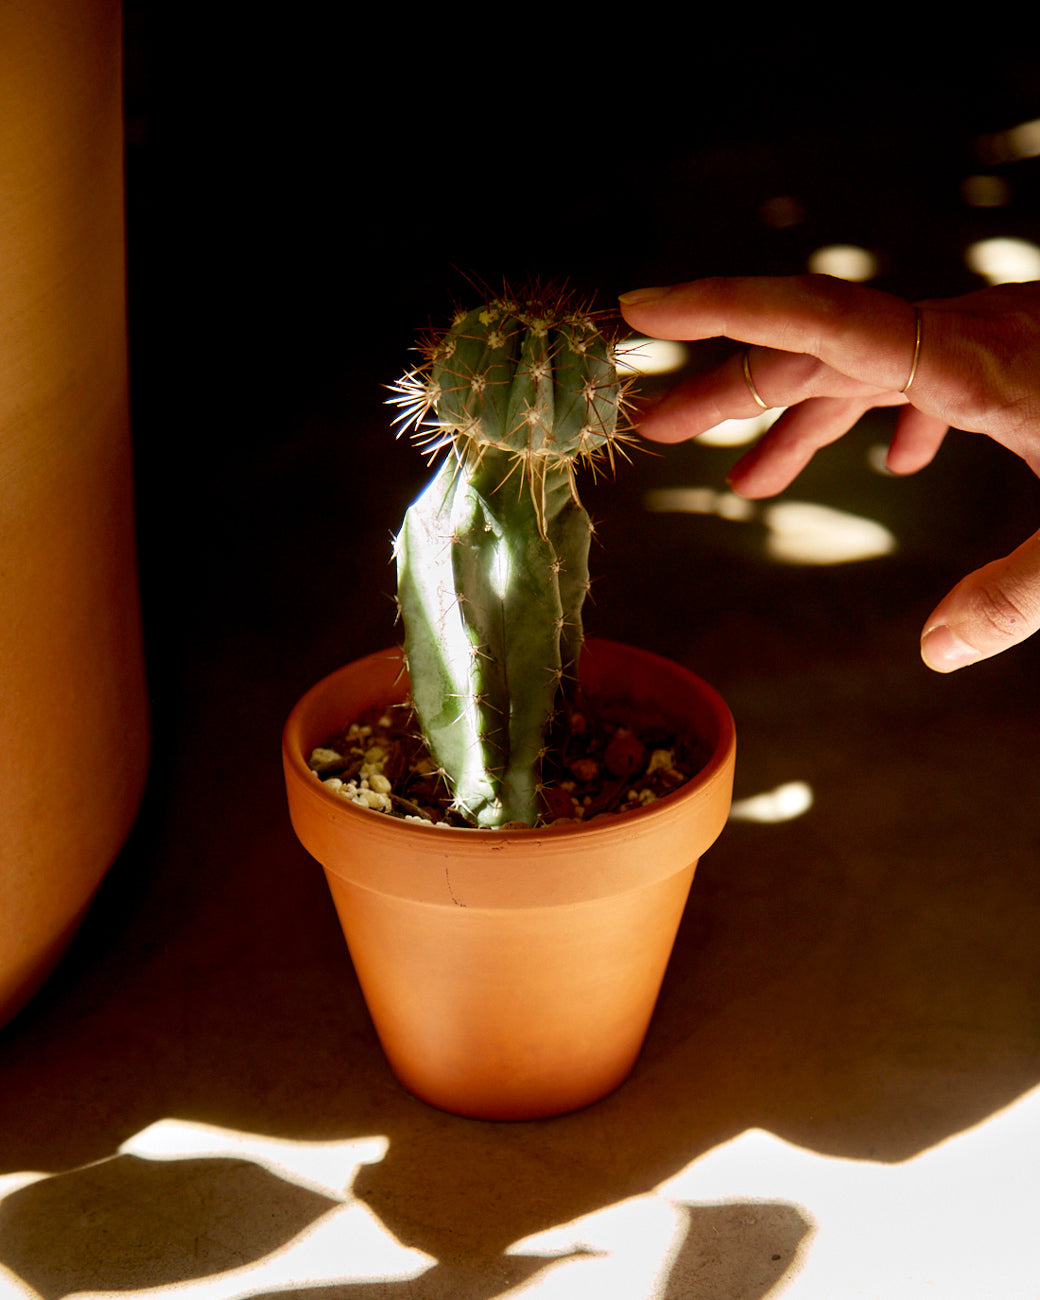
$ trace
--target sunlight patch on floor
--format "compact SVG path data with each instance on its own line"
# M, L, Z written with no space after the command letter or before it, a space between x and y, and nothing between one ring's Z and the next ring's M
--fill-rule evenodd
M543 1255L552 1261L546 1271L509 1292L509 1297L538 1296L540 1300L573 1300L577 1297L666 1297L675 1262L686 1235L687 1222L680 1206L654 1196L637 1196L515 1243L509 1255Z
M702 1284L751 1286L750 1295L812 1300L899 1295L900 1300L1036 1300L1032 1241L1040 1207L1033 1155L1040 1126L1039 1088L987 1119L901 1163L888 1164L821 1154L754 1127L708 1151L656 1187L515 1242L503 1258L544 1258L545 1266L517 1285L497 1292L489 1274L489 1294L561 1300L594 1295L599 1300L658 1300ZM346 1141L297 1142L167 1118L150 1126L121 1146L119 1155L166 1161L212 1158L223 1169L228 1156L256 1163L293 1183L325 1188L329 1207L283 1247L253 1262L170 1284L111 1292L77 1291L77 1299L236 1300L291 1288L298 1295L331 1287L398 1286L421 1298L424 1274L438 1268L436 1259L402 1244L349 1188L360 1166L384 1158L388 1139L377 1135ZM9 1269L0 1268L0 1295L19 1300L37 1294ZM184 1189L191 1213L220 1186L207 1190L195 1163ZM11 1174L0 1186L0 1203L7 1197L46 1174ZM163 1213L176 1219L181 1209L175 1199L164 1202ZM431 1169L430 1194L436 1194L436 1171Z
M765 526L764 552L771 559L786 564L831 565L876 558L892 553L897 544L894 534L878 521L817 503L785 501L762 506L730 492L704 487L673 487L652 490L644 496L644 506L652 512L709 514L738 522L758 521Z
M852 562L881 557L896 550L896 539L889 529L877 521L817 503L786 501L764 507L762 518L769 531L765 546L767 554L772 558L785 563L826 565Z
M965 261L969 268L992 285L1040 280L1040 248L1034 242L1012 237L996 237L975 242L968 247L965 254Z
M880 269L878 259L871 251L852 244L836 244L821 247L811 252L807 264L809 271L816 274L821 274L856 282L865 282L875 277Z
M109 1159L83 1168L84 1175L126 1158L167 1163L184 1162L183 1205L167 1194L160 1205L128 1202L125 1215L138 1218L144 1230L157 1214L174 1225L181 1219L195 1236L195 1255L245 1258L250 1240L250 1224L236 1221L235 1197L229 1198L229 1161L252 1163L285 1183L319 1193L316 1216L279 1248L231 1268L216 1268L200 1277L195 1268L186 1270L181 1261L155 1257L154 1275L182 1276L174 1283L109 1291L76 1290L77 1300L99 1300L103 1297L175 1297L179 1300L233 1300L291 1288L296 1292L338 1285L406 1283L437 1265L430 1255L402 1244L350 1189L361 1167L384 1159L389 1139L380 1135L330 1142L295 1141L175 1119L163 1119L134 1135ZM39 1294L9 1271L0 1270L0 1298L34 1296ZM103 1214L98 1220L97 1231L103 1239L107 1222ZM35 1175L10 1183L13 1189L39 1177ZM168 1253L173 1249L168 1235L161 1247ZM207 1174L206 1160L212 1160L212 1172Z
M767 431L787 408L779 407L770 409L752 417L740 419L728 419L698 435L696 441L701 445L716 447L733 447L747 445L755 441Z
M814 799L811 785L803 781L795 780L778 785L774 789L731 803L730 820L769 824L775 824L793 820L805 814L812 807Z
M656 1193L693 1203L717 1204L720 1197L745 1203L773 1203L779 1196L808 1209L813 1229L796 1266L769 1295L814 1300L835 1297L897 1297L910 1300L1037 1300L1037 1284L1031 1250L1023 1244L1034 1239L1040 1201L1034 1158L1040 1122L1040 1090L1035 1090L977 1125L900 1164L884 1164L824 1155L801 1148L763 1130L750 1130L716 1148L659 1187Z
M379 1163L385 1156L390 1141L384 1136L376 1136L333 1142L312 1142L268 1138L195 1122L165 1119L149 1126L121 1145L120 1154L162 1161L207 1158L249 1159L281 1178L334 1198L347 1194L361 1165Z

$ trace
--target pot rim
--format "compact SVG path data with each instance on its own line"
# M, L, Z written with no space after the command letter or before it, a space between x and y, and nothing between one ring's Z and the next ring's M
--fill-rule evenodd
M381 681L381 692L368 703L404 698L401 648L389 648L342 666L317 682L300 698L288 717L282 736L283 762L294 829L307 851L329 872L377 892L459 906L496 907L499 878L531 877L520 891L527 904L554 905L636 888L685 868L716 840L728 817L735 756L735 727L729 708L711 685L686 668L652 652L592 637L583 651L582 677L595 676L611 661L625 664L639 703L661 698L646 687L666 681L680 686L685 701L673 711L688 718L696 711L701 733L715 734L712 754L700 772L676 792L634 811L598 817L588 823L506 830L435 826L405 821L362 808L327 790L307 765L307 754L345 720L334 704L348 682L369 670ZM638 845L630 866L618 871L605 865L617 858L620 845Z

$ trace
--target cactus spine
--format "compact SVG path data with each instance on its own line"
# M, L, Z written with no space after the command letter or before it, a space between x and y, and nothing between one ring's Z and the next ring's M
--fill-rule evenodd
M394 387L402 421L432 452L447 451L439 472L408 511L396 543L398 592L414 706L431 753L447 777L457 807L472 824L489 827L537 821L540 761L550 720L575 675L582 638L582 605L587 591L591 522L578 497L574 471L579 464L611 458L624 433L618 426L625 388L618 377L612 346L583 311L562 294L538 291L521 298L505 295L457 316L450 329L421 343L424 361Z

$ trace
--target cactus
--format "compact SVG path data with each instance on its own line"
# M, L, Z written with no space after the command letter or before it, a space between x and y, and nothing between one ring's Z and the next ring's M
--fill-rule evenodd
M539 814L539 771L550 723L576 678L592 525L576 491L576 467L612 458L627 435L620 422L625 386L617 374L613 348L584 309L562 292L534 290L521 297L507 294L457 316L449 329L420 343L423 362L394 386L399 423L432 453L448 453L431 483L409 509L395 544L400 609L414 706L428 747L447 779L456 807L471 824L484 827L536 822Z

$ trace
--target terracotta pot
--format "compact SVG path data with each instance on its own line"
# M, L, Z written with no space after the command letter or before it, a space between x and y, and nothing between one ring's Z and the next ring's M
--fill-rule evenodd
M628 1076L641 1049L699 857L717 838L728 817L736 746L732 717L717 693L690 672L658 656L609 642L591 641L580 670L587 693L655 705L711 742L714 753L701 774L679 792L638 812L555 829L507 831L439 829L368 812L325 790L305 764L310 750L367 708L403 699L408 690L399 652L390 649L346 666L313 687L294 708L284 731L283 756L292 825L305 848L322 864L370 1013L390 1065L403 1085L423 1100L453 1113L490 1119L529 1119L575 1110L608 1094Z
M0 0L0 286L0 770L0 1024L9 1019L30 997L60 958L136 816L147 768L148 722L138 603L128 400L124 259L121 6L110 0Z

